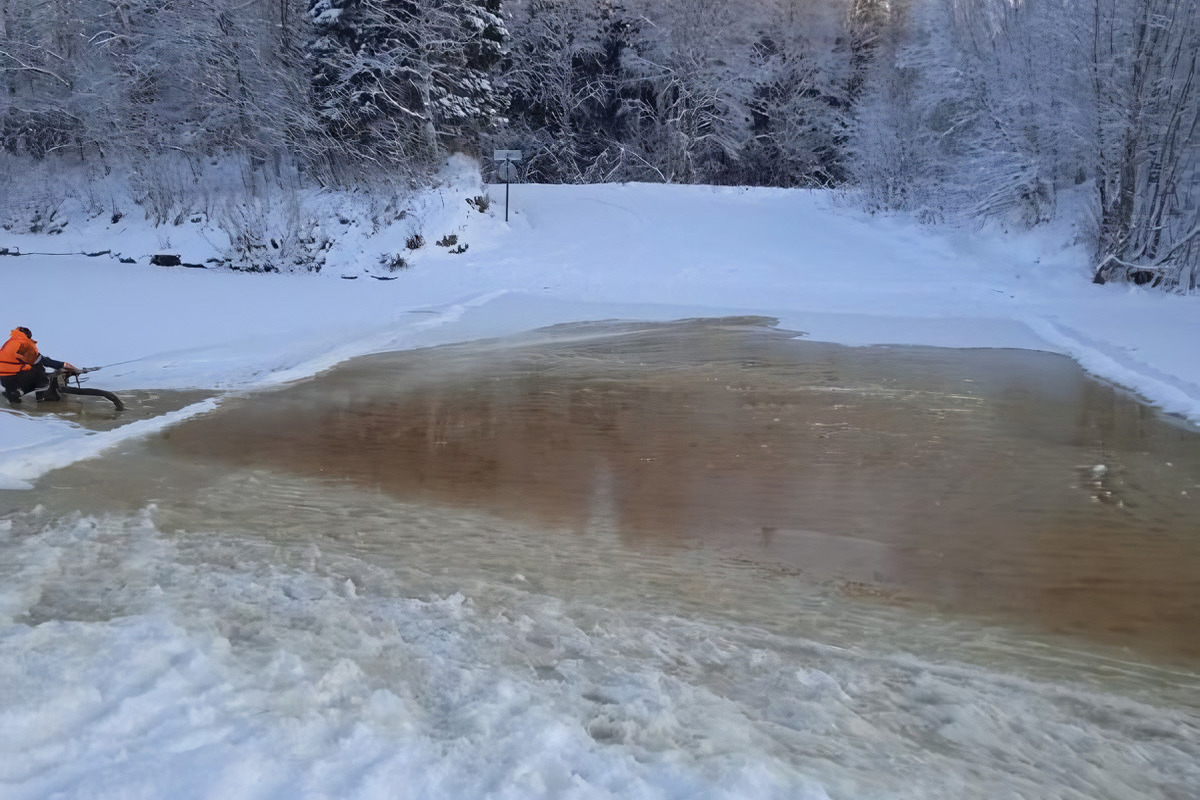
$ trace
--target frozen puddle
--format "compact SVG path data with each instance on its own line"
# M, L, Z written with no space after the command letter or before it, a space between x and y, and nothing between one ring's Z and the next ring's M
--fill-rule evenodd
M833 347L796 342L752 319L667 324L566 326L519 339L363 358L300 385L240 400L114 455L49 474L33 492L9 493L0 532L0 795L7 797L393 797L1187 798L1200 783L1197 648L1200 548L1192 499L1200 489L1200 438L1081 375L1068 360L1034 353Z

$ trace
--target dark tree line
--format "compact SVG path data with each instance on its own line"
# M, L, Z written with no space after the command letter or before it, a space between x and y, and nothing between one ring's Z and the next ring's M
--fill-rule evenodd
M1100 275L1195 289L1200 273L1200 100L1197 90L1200 22L1195 0L651 0L361 0L359 0L0 0L0 146L9 158L113 167L148 176L163 159L189 164L232 155L252 174L292 174L316 183L354 181L367 174L420 172L452 149L485 154L494 146L524 149L528 178L553 183L625 180L845 188L871 209L906 211L935 222L1041 225L1084 198Z

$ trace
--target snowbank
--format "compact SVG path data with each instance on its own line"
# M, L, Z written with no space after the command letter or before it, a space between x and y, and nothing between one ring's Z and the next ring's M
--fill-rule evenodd
M509 222L504 222L503 188L491 187L492 206L483 214L466 201L483 193L473 163L455 157L442 188L410 199L413 212L377 231L369 219L342 217L322 223L339 229L319 274L255 274L147 265L154 252L179 252L185 261L202 263L228 243L201 222L163 228L107 216L74 221L56 236L0 232L0 247L25 253L114 251L137 258L135 265L81 255L0 257L0 265L18 295L42 300L4 323L30 326L47 354L83 365L106 365L102 383L107 389L203 387L224 392L245 391L306 377L354 355L512 333L559 322L622 317L660 320L705 315L761 313L813 339L856 345L891 344L1042 349L1069 355L1091 372L1129 388L1166 411L1200 423L1200 361L1189 351L1200 338L1198 298L1090 283L1084 253L1036 237L970 236L922 228L907 220L866 216L837 207L828 194L810 191L653 185L512 186ZM95 454L112 443L214 406L208 402L159 421L95 435L65 421L0 408L0 488L21 488L46 471ZM338 217L338 197L319 196L310 205ZM410 266L392 273L380 261L401 254ZM415 232L425 237L424 247L410 252L404 243ZM457 237L455 245L438 245L448 234Z

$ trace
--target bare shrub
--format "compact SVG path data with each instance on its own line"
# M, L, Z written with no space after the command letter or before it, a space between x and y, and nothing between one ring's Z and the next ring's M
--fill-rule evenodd
M379 260L380 265L393 272L408 268L410 265L402 255L395 253L392 254L382 253Z
M226 259L234 269L267 272L320 271L329 242L320 232L315 220L304 216L298 192L284 192L276 195L238 200L229 199L220 210L216 222L230 239Z
M0 164L0 224L6 230L14 230L32 233L59 232L66 221L58 216L67 202L78 192L73 185L80 177L64 169L54 160L34 161L26 157L6 155Z
M179 154L168 154L137 165L131 173L129 185L134 201L145 209L147 219L152 219L157 226L175 220L180 221L195 210L200 199L198 166L191 159Z

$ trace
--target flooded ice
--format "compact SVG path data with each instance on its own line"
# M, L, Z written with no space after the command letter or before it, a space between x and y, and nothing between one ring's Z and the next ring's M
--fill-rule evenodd
M1083 376L1068 359L1032 352L843 347L806 343L751 318L642 325L619 323L561 326L512 339L368 357L285 389L229 400L219 410L112 454L47 475L33 492L7 493L0 543L0 795L16 797L384 797L1193 798L1200 783L1200 525L1200 435Z

